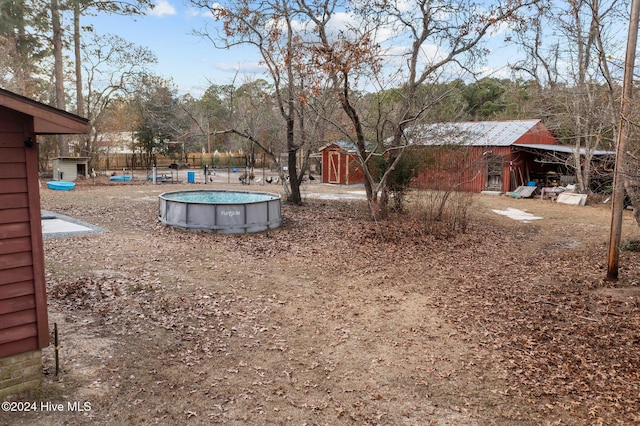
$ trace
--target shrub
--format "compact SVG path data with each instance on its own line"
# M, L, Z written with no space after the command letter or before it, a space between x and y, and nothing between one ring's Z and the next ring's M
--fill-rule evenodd
M467 192L447 191L425 190L415 190L413 200L411 213L425 228L430 234L449 235L456 233L466 233L470 219L471 211L470 207L473 205L473 194Z

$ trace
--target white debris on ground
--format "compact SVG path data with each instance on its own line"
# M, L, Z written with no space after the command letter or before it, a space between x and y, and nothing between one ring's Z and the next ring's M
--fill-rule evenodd
M308 198L326 200L333 200L337 199L350 200L366 200L366 193L363 191L348 191L343 193L323 193L309 192L303 193L303 198Z
M525 211L509 207L505 210L491 210L498 214L506 216L512 219L522 221L528 223L533 220L544 219L541 217L535 216Z

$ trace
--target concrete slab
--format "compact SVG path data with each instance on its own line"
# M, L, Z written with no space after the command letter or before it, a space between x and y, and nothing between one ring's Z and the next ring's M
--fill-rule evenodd
M42 222L42 230L43 234L65 233L84 232L91 231L91 228L66 221L62 219L43 219Z
M52 238L88 234L104 231L98 227L61 214L42 210L41 215L41 219L43 238Z

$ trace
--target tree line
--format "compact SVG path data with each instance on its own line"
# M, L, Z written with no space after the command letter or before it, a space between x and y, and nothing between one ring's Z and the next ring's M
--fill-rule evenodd
M99 150L99 134L129 130L134 134L133 148L150 159L155 152L171 155L242 147L245 152L265 155L278 165L284 152L289 180L283 179L288 200L301 203L300 186L308 165L309 155L327 142L345 140L354 144L365 173L365 187L372 215L385 217L395 178L409 143L405 132L416 124L453 121L540 118L561 142L576 148L570 166L575 170L580 190L587 191L591 177L590 157L596 149L613 149L618 132L624 24L628 19L628 2L613 0L572 0L565 2L514 0L488 2L423 0L361 2L338 0L267 0L260 2L233 0L215 3L189 0L192 7L211 15L220 25L207 28L194 28L194 35L210 40L212 51L247 46L255 50L266 71L259 79L243 80L240 75L233 84L213 84L199 97L180 94L170 77L154 75L149 68L156 62L154 53L114 35L100 34L99 29L83 26L83 16L99 13L140 15L152 4L148 1L119 2L14 0L0 4L0 49L2 53L0 83L3 87L91 119L91 134L78 140L48 140L41 143L41 156L66 155L70 149L78 155L91 156ZM487 55L496 41L518 53L509 59L499 75L488 72ZM633 194L638 158L634 132L627 157L627 188ZM577 155L580 147L587 155Z

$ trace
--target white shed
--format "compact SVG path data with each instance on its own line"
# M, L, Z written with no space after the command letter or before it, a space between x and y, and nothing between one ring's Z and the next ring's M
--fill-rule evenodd
M60 181L75 181L78 176L88 177L88 165L90 158L86 157L57 157L52 160L53 168L53 180Z

